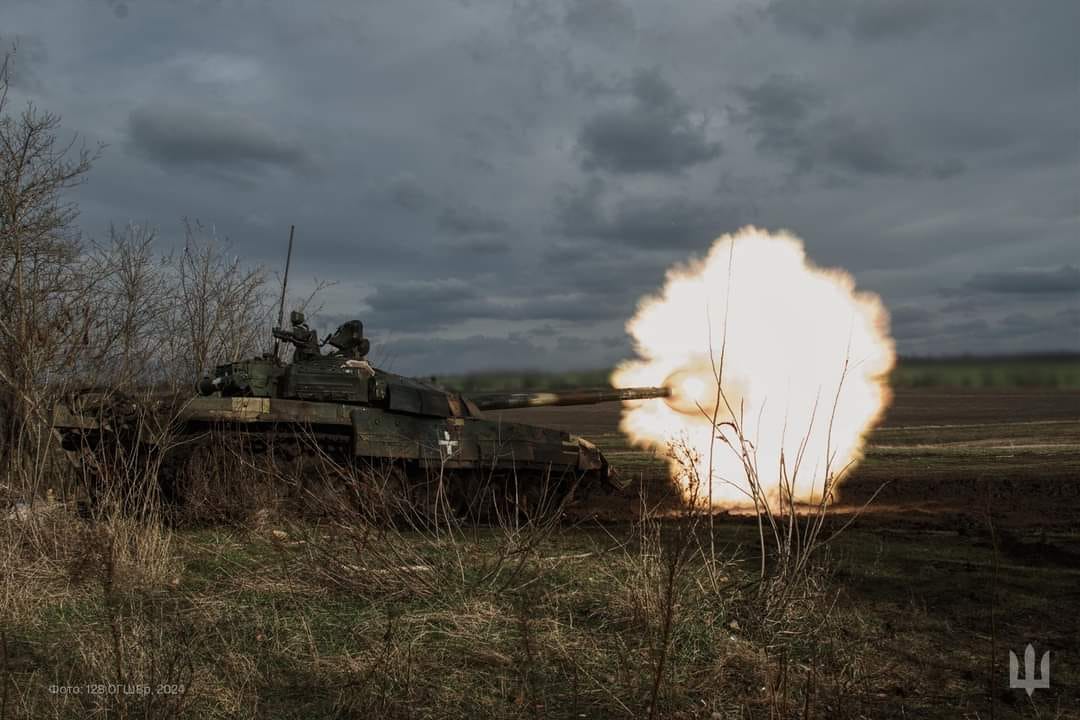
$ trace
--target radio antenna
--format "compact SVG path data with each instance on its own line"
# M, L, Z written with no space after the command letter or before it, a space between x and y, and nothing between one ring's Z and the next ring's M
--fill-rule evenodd
M277 327L281 329L283 322L288 278L291 261L291 253L293 245L293 241L295 225L290 225L290 229L286 262L279 305L279 311L277 323ZM275 340L273 354L276 359L279 355L279 348L280 342Z

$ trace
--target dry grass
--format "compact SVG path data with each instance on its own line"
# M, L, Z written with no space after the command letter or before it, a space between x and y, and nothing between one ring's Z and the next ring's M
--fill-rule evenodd
M375 504L362 505L355 482L333 488L305 483L302 515L283 510L236 514L230 529L174 530L152 512L121 512L132 504L116 502L82 520L62 503L45 504L28 516L2 522L3 554L6 715L0 717L363 717L548 717L669 715L754 708L757 684L770 679L770 655L750 636L733 638L739 607L747 602L748 566L734 555L719 562L708 558L699 516L663 520L645 511L630 533L586 533L560 525L557 514L531 519L513 514L490 526L467 525L446 514L438 523L405 522ZM747 684L739 691L719 684L735 667ZM162 690L183 685L183 693L167 694ZM788 616L785 632L800 622Z
M855 604L844 590L878 584L881 559L840 566L830 545L804 543L828 525L819 516L779 515L761 520L776 531L776 546L762 542L756 525L716 522L691 500L681 514L655 513L646 497L632 526L578 528L560 523L558 510L532 518L506 512L487 524L465 524L437 503L434 518L405 512L380 489L393 481L388 470L343 468L322 456L305 473L231 450L199 466L188 488L196 501L162 519L156 483L145 479L161 469L160 458L101 458L98 467L98 505L82 519L70 504L42 499L27 516L0 520L1 681L0 720L19 717L261 718L278 717L529 717L877 718L930 712L938 700L920 697L921 660L949 628L921 608L920 630L895 631L893 596ZM986 707L985 679L972 675L940 691L972 718ZM878 646L885 639L917 660L904 670ZM978 643L954 654L982 668ZM802 552L797 557L773 552L796 539Z
M16 717L262 718L267 717L693 717L882 717L883 702L875 693L888 669L866 640L878 627L843 602L830 553L817 547L798 566L759 559L765 550L752 525L720 527L692 500L681 514L659 513L642 497L638 519L630 527L581 529L562 524L557 506L548 514L498 513L489 524L464 523L436 501L433 517L403 511L381 488L392 483L393 468L343 468L321 455L303 472L228 448L187 470L194 501L162 519L157 484L145 478L164 464L149 454L139 462L97 462L98 503L85 519L63 502L42 502L29 516L0 522L3 579L4 698L0 720ZM773 519L779 532L804 533L799 518Z
M882 556L862 535L839 547L845 561L828 560L843 573L815 575L779 609L761 604L754 528L744 523L717 525L717 562L708 559L709 534L685 519L645 517L633 527L556 528L508 564L508 535L501 527L467 528L455 534L389 526L368 528L372 540L356 545L363 524L334 527L329 520L266 518L260 526L174 530L122 523L110 533L104 521L84 521L59 508L28 527L52 540L43 545L22 533L19 555L5 554L4 578L18 578L20 603L8 604L4 627L9 650L6 717L160 717L239 718L305 717L646 717L654 707L657 717L751 718L931 716L945 697L963 718L986 708L981 673L968 680L954 669L936 697L924 697L926 661L980 669L980 623L941 617L933 598L895 592L930 547L917 545ZM139 684L185 684L183 698L63 696L49 692L50 685ZM955 592L956 570L950 565L918 582L940 598ZM667 582L672 550L684 540L689 548L674 586ZM1007 586L1002 588L998 613L1030 603ZM969 550L956 561L990 565L989 550ZM665 669L657 674L659 650L666 643ZM1003 630L1002 645L1015 645L1014 634ZM29 526L4 521L4 533Z

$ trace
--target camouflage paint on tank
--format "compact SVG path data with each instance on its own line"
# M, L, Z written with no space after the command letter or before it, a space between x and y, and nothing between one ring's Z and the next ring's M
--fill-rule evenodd
M491 393L472 397L449 391L434 383L401 376L374 368L364 359L369 346L358 321L350 321L325 341L337 349L329 354L311 353L311 336L297 329L292 333L275 329L275 337L304 345L304 359L285 364L274 353L221 365L199 384L200 395L179 404L163 405L137 415L160 418L157 423L138 422L125 437L152 444L165 423L174 433L193 435L211 428L300 435L310 430L344 440L353 459L402 461L414 467L457 470L490 469L575 476L617 488L623 487L596 446L581 438L559 430L486 418L483 411L556 405L572 405L667 397L667 388L599 389L544 393ZM78 445L80 439L114 433L133 416L125 405L114 403L107 412L84 401L57 408L56 427L65 438L65 446Z

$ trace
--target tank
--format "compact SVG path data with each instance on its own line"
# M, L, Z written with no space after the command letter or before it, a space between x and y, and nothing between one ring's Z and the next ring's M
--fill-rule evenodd
M292 313L292 329L274 328L273 337L295 347L291 363L280 359L278 349L260 356L219 365L198 383L196 397L161 399L148 405L92 389L72 395L57 411L55 424L65 449L80 457L122 456L159 454L164 496L171 502L183 503L183 477L216 448L228 445L243 455L308 466L306 472L315 472L327 462L375 477L390 478L395 501L425 509L437 494L456 512L478 514L500 504L523 509L561 506L596 491L618 491L626 486L600 450L588 440L559 430L503 420L486 413L507 409L667 398L667 387L588 389L559 392L460 394L428 381L398 375L372 366L366 358L370 347L359 321L346 322L321 343L299 313Z

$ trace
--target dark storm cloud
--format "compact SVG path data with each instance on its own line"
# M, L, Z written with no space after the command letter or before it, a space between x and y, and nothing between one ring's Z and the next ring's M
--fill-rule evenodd
M1080 342L1080 307L1073 307L1059 310L1054 316L1054 319L1060 321L1063 326L1072 333L1075 342Z
M917 355L942 355L962 353L987 354L1013 354L1038 349L1049 351L1080 351L1080 306L1062 307L1062 298L1057 295L997 295L974 292L966 297L939 302L927 297L921 305L901 305L890 308L892 331L903 353Z
M582 338L573 336L560 336L556 342L556 349L562 353L580 353L584 351L589 347L590 343L586 340Z
M439 214L437 222L440 229L454 235L483 235L504 232L507 228L506 223L485 213L480 209L468 207L451 206L443 209Z
M416 281L380 286L372 296L368 298L368 302L375 310L383 312L398 312L421 306L443 306L456 304L476 299L478 295L476 288L471 284L459 279L452 278L432 281Z
M473 335L463 338L430 340L425 338L412 338L393 340L378 348L385 361L379 361L394 371L412 374L452 374L525 368L542 370L591 369L612 367L616 361L626 357L629 351L629 344L624 337L585 338L573 336L560 336L553 344L547 343L536 333L511 332L508 336Z
M956 321L945 324L942 329L944 335L954 338L968 336L978 336L986 334L990 329L990 322L982 318L976 318L972 319Z
M409 281L381 284L365 299L380 327L393 328L395 332L427 332L445 328L483 314L484 300L474 286L460 279L447 279L428 281Z
M121 0L107 0L107 4L111 7L115 16L119 19L127 18L129 11L128 3Z
M570 0L567 6L564 22L569 31L576 37L606 44L617 41L622 37L633 34L636 29L636 24L633 11L628 5L620 0Z
M863 121L850 116L833 116L824 119L809 129L805 145L796 155L796 161L800 167L811 169L822 165L857 174L872 175L894 175L912 172L914 168L896 144L889 128L882 123L874 121Z
M827 114L816 111L826 105L824 94L808 82L790 75L772 74L759 84L738 87L737 91L743 106L735 110L734 119L745 124L755 137L758 149L784 158L791 162L796 172L803 173L815 170L857 175L901 175L916 172L917 168L900 149L890 128L881 121L859 119L849 114Z
M392 327L401 332L420 332L442 329L470 321L491 320L511 323L549 320L571 323L595 322L610 317L613 309L611 297L589 296L585 291L544 295L531 293L526 297L511 294L496 299L491 291L460 279L455 278L435 281L412 281L378 286L367 302L383 327Z
M452 251L487 256L503 254L510 252L512 247L510 242L497 236L485 235L452 238L446 245Z
M301 145L287 139L248 117L206 110L194 110L168 105L143 106L132 111L129 118L129 130L131 142L137 151L165 167L191 167L248 173L275 167L291 170L307 170L312 161Z
M708 139L703 121L693 119L691 109L677 94L674 87L655 70L636 72L630 82L631 103L627 106L601 112L589 119L580 131L579 142L583 167L588 170L599 170L620 174L649 173L673 174L689 167L713 160L720 155L720 143Z
M857 39L868 41L884 40L909 36L932 27L948 16L951 7L960 3L944 3L934 0L771 0L764 13L782 30L818 39L836 31L847 32Z
M982 352L997 353L1014 353L1034 346L1050 351L1080 351L1080 308L1067 308L1054 312L1033 310L1010 313L988 322L979 320L971 321L971 331L965 336L969 343L976 344Z
M434 201L416 178L409 175L395 177L388 185L388 196L395 205L411 211L418 211L428 208Z
M12 88L33 92L41 90L41 82L38 69L48 61L48 53L42 38L32 35L18 34L14 35L0 34L0 63L7 56L7 81Z
M821 38L834 29L839 22L838 11L844 5L834 0L772 0L767 6L764 12L780 29L814 38Z
M671 264L686 259L687 255L685 250L676 249L668 252L652 251L645 253L625 252L626 257L617 259L605 258L601 251L587 261L568 267L551 268L551 273L556 274L557 282L562 286L587 287L593 294L607 298L607 304L616 309L611 316L620 320L619 326L633 314L639 300L643 295L657 291L662 284L667 267ZM658 262L654 259L654 255L667 256L672 260ZM705 251L708 242L696 250Z
M754 125L762 146L782 149L792 143L792 131L805 120L813 109L821 105L823 101L822 92L807 81L791 75L773 74L757 85L740 86L735 90L745 104L745 109L737 117Z
M949 11L947 4L934 0L879 0L875 2L861 2L855 5L851 21L851 32L855 37L869 41L881 40L910 35L936 25Z
M392 179L387 188L387 196L392 204L420 218L433 222L436 232L432 239L451 250L487 254L507 252L511 247L507 238L512 229L507 222L475 206L464 204L444 204L411 175L403 175Z
M637 248L654 250L670 248L701 249L722 232L734 229L743 223L743 212L724 201L696 202L680 195L667 196L609 193L600 184L592 183L583 189L566 191L558 200L558 228L565 236L602 239Z
M735 121L744 124L756 139L756 146L759 150L779 154L791 154L801 152L806 140L802 137L803 127L811 109L822 105L821 93L808 82L790 75L772 74L757 85L739 85L735 90L742 106L734 108L732 116Z
M901 340L924 337L933 334L937 328L937 313L924 307L912 306L901 306L890 309L890 328L893 336Z
M733 228L741 224L739 210L718 205L698 204L680 197L668 198L641 197L618 200L612 214L602 223L600 236L642 248L684 248L696 250L707 246L720 230Z
M491 318L515 321L554 320L569 323L586 323L612 318L615 304L614 298L601 294L592 294L588 292L591 288L584 286L581 290L573 294L550 295L536 299L509 305L499 305L497 310L492 310Z
M975 274L967 283L967 287L973 290L995 293L1030 295L1080 293L1080 267L1064 265L1055 269L1005 271Z
M643 0L587 0L431 3L415 0L387 3L186 0L124 3L129 12L118 22L119 0L27 0L4 5L4 37L39 37L49 57L32 65L34 83L12 89L11 110L28 100L65 118L63 129L108 147L77 194L82 230L92 237L132 218L159 226L165 246L183 240L176 217L197 217L214 224L246 260L279 267L284 227L298 226L293 275L339 281L324 305L328 314L362 312L374 332L423 335L415 365L437 367L450 351L483 365L487 352L504 362L604 364L625 343L566 341L575 351L557 353L558 338L619 338L638 297L659 287L667 266L705 251L714 237L748 222L801 235L813 260L853 270L861 286L888 298L901 353L1038 350L1080 345L1071 317L1057 313L1079 295L1031 289L1073 283L1072 276L1002 278L1034 260L1049 268L1077 268L1080 95L1076 91L1080 2L1041 0L1035 8L1010 0L765 0L683 3L677 9ZM192 172L228 182L199 182Z
M1012 336L1026 336L1042 334L1056 334L1061 340L1065 340L1071 336L1075 338L1080 330L1080 308L1066 308L1055 313L1045 314L1034 314L1026 312L1013 313L1002 318L999 322L1001 330Z
M434 341L423 338L411 338L390 341L380 349L392 370L411 374L455 374L491 370L500 370L520 368L542 368L550 365L551 357L547 349L518 334L503 337L482 335L475 335L460 339L441 339Z
M594 256L598 249L577 240L553 242L546 247L543 253L543 257L548 264L559 266L571 266L577 263L588 260Z

